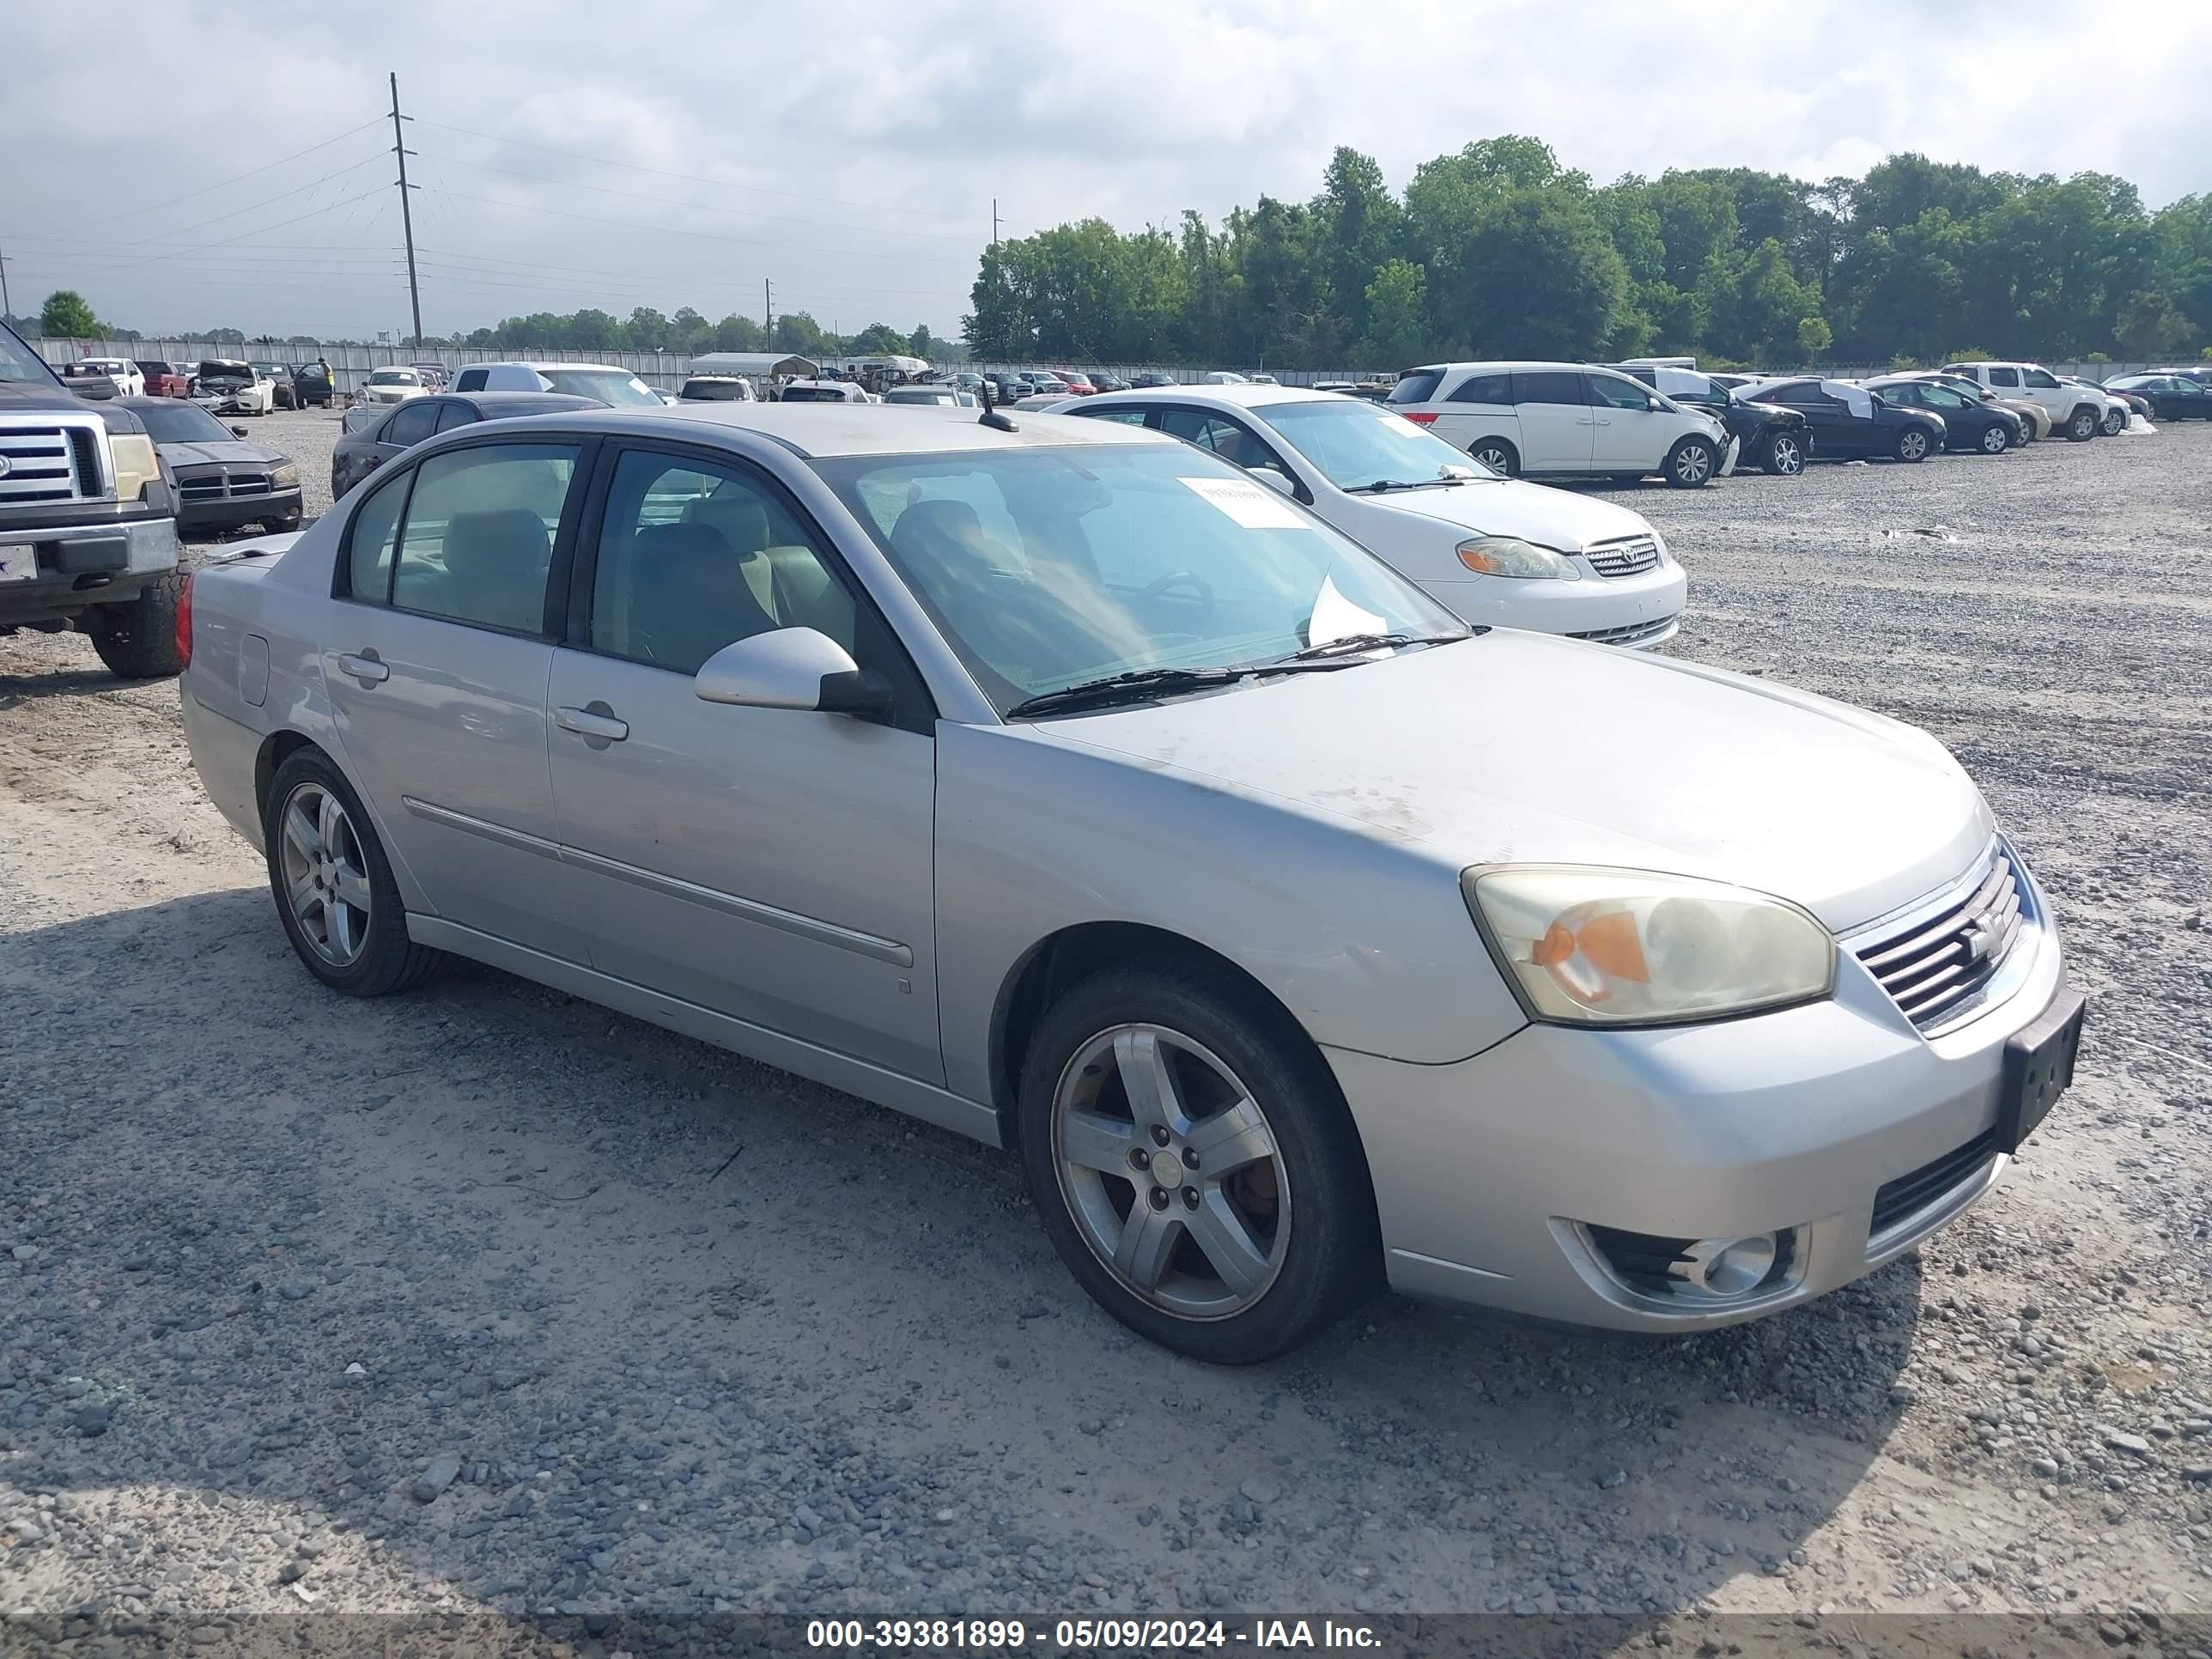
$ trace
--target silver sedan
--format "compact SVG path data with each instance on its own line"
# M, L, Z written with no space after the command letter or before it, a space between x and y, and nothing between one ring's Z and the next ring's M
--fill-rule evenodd
M336 991L369 996L417 985L448 955L471 957L1019 1152L1045 1227L1075 1276L1115 1317L1184 1353L1238 1363L1283 1351L1381 1286L1621 1329L1692 1331L1791 1306L1888 1261L1987 1192L2069 1079L2081 1018L2047 900L1954 759L1916 729L1776 685L1544 635L1467 626L1319 518L1216 458L1156 432L1054 416L708 404L471 424L391 459L303 536L204 567L191 586L182 703L194 761L214 802L265 854L277 916L307 969Z

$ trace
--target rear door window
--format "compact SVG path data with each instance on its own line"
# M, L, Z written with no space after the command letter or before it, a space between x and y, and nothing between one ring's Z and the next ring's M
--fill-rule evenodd
M1583 386L1584 378L1578 371L1530 371L1515 373L1512 376L1515 404L1586 406L1588 400Z
M572 444L495 444L452 450L429 458L420 465L398 550L391 601L398 607L450 620L528 634L542 632L552 545L576 468L579 449Z
M2021 384L2018 371L2009 367L1993 367L1986 371L1988 381L1990 386L2017 388Z
M435 428L438 408L434 404L422 400L411 400L393 414L379 435L380 441L406 447L420 443L431 435Z
M1452 391L1448 400L1454 403L1509 408L1514 401L1510 374L1485 373L1470 375Z
M476 422L479 417L472 405L456 401L447 401L437 405L438 410L435 430L442 433L461 425Z

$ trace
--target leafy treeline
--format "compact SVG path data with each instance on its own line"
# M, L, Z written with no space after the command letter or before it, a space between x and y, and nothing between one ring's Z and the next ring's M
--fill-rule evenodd
M1763 364L1940 361L1967 351L2062 361L2101 354L2136 360L2196 353L2212 343L2212 196L2189 196L2153 216L2125 180L2099 173L2028 177L1897 154L1859 178L1814 183L1743 167L1629 174L1600 188L1535 138L1505 135L1425 162L1395 196L1371 157L1339 147L1313 198L1235 209L1218 229L1188 210L1179 225L1124 234L1097 218L1001 243L984 254L963 329L978 357L1053 361L1395 368L1439 356L1592 358L1661 351Z
M638 307L626 320L603 311L589 308L564 315L545 312L505 319L499 325L453 338L451 344L494 348L550 347L560 349L665 351L690 355L715 350L740 351L778 350L811 357L899 354L939 358L957 349L951 343L933 335L926 324L905 333L878 322L852 337L840 337L824 329L804 309L776 317L773 345L760 319L732 313L714 324L688 306L669 317L651 307Z

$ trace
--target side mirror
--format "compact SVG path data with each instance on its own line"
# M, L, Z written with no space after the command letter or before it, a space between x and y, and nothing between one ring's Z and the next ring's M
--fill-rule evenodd
M1249 475L1274 489L1279 494L1296 499L1297 487L1292 480L1273 467L1261 467L1250 470Z
M229 428L234 436L240 439L245 439L249 435L248 428L243 426L234 426Z
M756 635L726 646L708 659L695 676L695 694L702 700L726 705L874 716L889 713L892 703L890 685L879 673L860 669L845 649L817 630L793 626Z
M1651 412L1662 412L1663 407L1661 399L1655 394L1647 396L1647 410Z

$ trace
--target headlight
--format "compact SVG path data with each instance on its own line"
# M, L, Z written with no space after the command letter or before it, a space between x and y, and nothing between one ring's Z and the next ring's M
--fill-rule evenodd
M1456 550L1460 562L1469 571L1486 575L1573 580L1580 579L1576 567L1559 553L1524 540L1509 537L1485 537L1462 543Z
M130 501L140 499L147 485L161 477L159 460L150 437L143 434L112 434L109 446L115 472L116 494L118 501Z
M299 469L295 464L287 463L279 465L273 470L271 476L273 484L281 487L296 486L300 480Z
M1829 933L1808 913L1781 900L1728 884L1636 871L1568 866L1522 866L1463 872L1461 882L1468 906L1534 1018L1593 1026L1694 1022L1821 998L1832 989L1835 948Z

